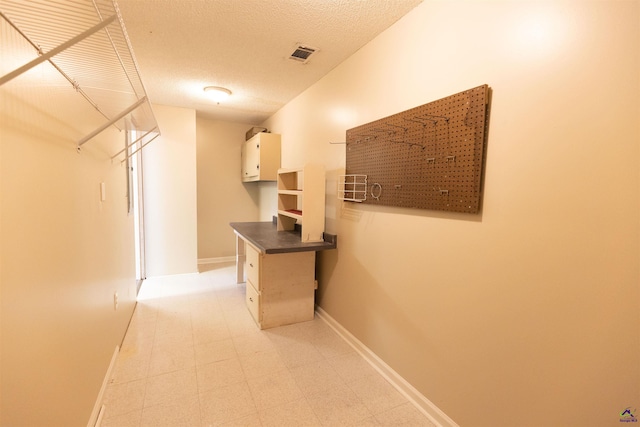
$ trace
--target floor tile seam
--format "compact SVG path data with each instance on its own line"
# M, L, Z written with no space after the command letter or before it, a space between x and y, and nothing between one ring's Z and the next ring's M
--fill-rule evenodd
M183 343L163 343L159 345L154 345L151 354L151 358L158 355L175 354L191 349L195 354L195 344L182 342Z
M259 413L258 409L256 408L255 412L249 413L236 417L235 417L222 421L222 424L217 424L217 423L212 425L210 424L206 426L202 422L202 427L210 427L220 425L229 425L235 421L240 420L249 416L253 415L257 415L260 423L260 426L262 426L262 420L260 420Z
M369 377L372 378L380 378L385 381L389 387L391 387L393 392L395 392L399 394L401 398L401 402L393 405L380 412L374 412L369 410L372 414L374 416L381 414L396 408L403 405L407 403L411 403L408 399L397 391L386 379L376 372L354 380L345 382L346 386L355 394L364 405L368 408L363 398L361 397L356 389L354 389L354 385L358 382ZM379 397L384 397L383 395Z
M326 367L330 369L331 371L342 383L346 385L344 378L342 378L332 365L331 365L327 363ZM325 360L321 360L317 361L313 361L296 367L291 369L300 369L306 367L304 366L309 366L314 365L320 363L326 362ZM296 376L296 374L292 372L292 375Z
M194 395L196 396L198 395L197 380L197 376L195 380L196 390L195 394L192 393L182 394L176 398L173 390L169 392L170 398L163 398L155 404L149 405L146 404L146 401L149 383L150 380L159 376L173 373L178 372L181 370L186 370L190 368L184 368L177 371L173 371L168 373L165 373L151 377L151 376L147 378L147 381L145 385L145 393L143 401L143 409L150 407L155 406L162 404L166 404L175 400L175 399L186 398Z
M167 341L162 341L166 338L160 338L160 341L154 340L151 351L162 351L164 347L174 347L178 346L183 347L189 346L194 347L193 330L191 333L186 336L184 340L179 340L178 338L168 339L167 337Z
M197 319L192 319L192 331L195 340L196 331L201 334L205 332L212 331L218 331L221 329L228 329L227 322L223 320L217 322L211 321L210 316L204 321Z
M285 406L290 405L299 401L304 401L306 404L312 411L317 421L320 422L318 415L313 411L313 408L307 398L303 395L302 397L283 403L265 408L261 409L258 409L258 416L261 423L263 423L262 414L265 413L276 410L276 409L281 408Z
M237 357L227 357L210 361L198 363L197 359L195 363L196 368L201 367L220 362L224 362L229 360L236 359L239 361L239 357L235 356Z
M152 378L151 376L147 375L147 376L145 379L144 391L142 401L142 405L141 412L146 407L145 402L146 402L147 394L150 378ZM140 420L140 425L142 422L142 417Z
M114 415L109 416L110 411L109 410L109 402L105 402L106 414L106 415L105 419L114 418L118 416L122 416L128 414L138 411L142 411L144 408L144 403L146 396L146 394L147 384L145 379L143 390L144 389L142 398L141 399L141 406L130 410L118 413L112 414Z
M335 390L335 385L330 387L325 388L317 389L308 393L304 393L306 397L311 398L315 398L320 395L326 394L328 392L326 391ZM342 378L339 378L340 382L340 386L348 387L347 385ZM352 391L349 387L348 390Z
M204 422L205 416L201 398L201 394L199 391L197 395L198 406L200 418L200 426L204 427Z
M115 368L113 372L109 381L109 386L112 384L120 384L127 383L144 379L148 377L149 370L151 359L151 351L149 351L149 354L141 361L146 367L144 376L137 378L132 378L124 381L118 380L114 377L117 372L119 367L122 360L119 352L116 362Z
M220 388L223 387L236 385L247 381L246 377L240 379L236 380L217 385L210 388L201 388L198 384L198 395L202 394L215 391Z
M287 367L284 368L269 372L265 374L252 376L252 377L246 377L247 383L250 381L254 381L262 379L266 377L282 375L283 373L287 373L293 377L293 376L289 370Z
M300 397L296 399L288 400L286 402L271 406L269 406L262 408L258 408L258 406L256 402L256 398L254 396L251 386L249 386L249 390L251 394L254 401L254 405L258 411L263 410L271 410L277 407L282 405L289 404L297 400L299 400L305 397L303 392L294 380L294 385L295 385L299 392ZM275 376L276 375L280 375L280 373L276 374L272 374Z
M194 342L194 348L199 346L203 346L216 343L219 343L226 340L230 339L230 337L226 337L228 338L224 338L209 340L198 341Z
M111 387L112 385L115 386L123 385L128 384L133 382L146 380L147 376L148 375L145 375L138 378L133 378L122 381L115 380L115 379L109 382L108 386Z
M234 349L238 357L251 357L252 355L256 355L264 353L274 352L276 350L274 349L265 349L261 348L256 350L244 351L240 352L234 342ZM280 354L277 355L280 356Z
M199 396L201 391L200 389L200 385L199 370L197 364L196 365L195 371L196 377L196 389Z
M184 370L192 368L196 369L195 360L193 365L189 364L185 364L175 365L175 367L169 368L171 369L161 371L148 376L148 378L153 378L164 375L171 374Z
M287 351L289 351L294 347L299 346L302 344L295 342L297 343L292 343L284 345L274 345L274 347L279 354L282 355ZM313 350L315 350L318 354L322 356L321 352L320 352L314 347L313 346Z
M245 334L242 334L230 337L231 340L235 350L238 355L242 354L238 351L238 340L245 336L249 335L249 333ZM251 353L252 352L247 352L247 354ZM257 350L260 351L262 350Z
M147 381L148 380L154 379L158 377L175 373L181 371L187 370L191 368L195 369L197 365L193 364L195 365L183 366L178 366L174 369L153 374L148 374L146 377Z
M379 416L396 409L406 404L411 404L411 402L407 401L391 406L382 411L374 413L372 411L372 415L376 418L376 420L381 423L383 422L377 417ZM420 414L420 415L426 419L427 418L423 416L425 415ZM415 409L414 405L410 406Z
M196 364L195 370L196 372L196 385L198 394L205 392L211 391L217 388L218 385L213 386L212 388L202 389L201 384L201 378L204 383L205 378L201 371L205 366L224 361L222 360L199 365ZM243 370L243 380L231 382L224 385L229 385L238 383L247 380L247 379L245 374ZM242 371L242 367L238 359L238 363L239 363ZM224 360L230 360L229 358Z
M287 369L286 367L278 369L274 371L269 372L265 374L255 375L249 377L241 362L241 367L243 370L244 375L247 381L257 379L276 374L280 374L283 372L288 371L288 367Z
M258 413L258 409L253 394L246 378L244 380L236 383L230 384L225 385L225 386L238 384L243 382L249 392L249 396L251 397L251 401L252 407L254 411L253 413ZM203 421L205 417L201 403L202 395L213 391L216 389L211 389L198 393L198 397L200 405L201 411L201 423L204 425ZM223 421L223 423L227 424L235 420L243 418L251 414L247 414L234 418Z
M106 410L106 414L104 418L102 419L105 421L115 418L129 415L138 412L140 412L140 419L138 423L139 426L141 422L142 412L142 408L132 410L120 413L114 414L116 415L109 415L109 413L108 406L105 406Z
M199 423L198 425L203 426L203 418L202 407L199 393L196 393L194 397L197 403L198 407ZM185 396L182 398L191 397L189 396ZM142 419L141 417L140 426L142 423ZM195 427L197 426L192 426Z
M153 331L152 335L150 332L150 337L148 337L152 342L152 344L155 343L155 340L157 332L157 308L156 311L156 320L152 323L154 323ZM136 336L136 340L137 342L137 338Z
M333 424L324 424L322 414L318 413L315 408L313 404L313 400L309 399L313 396L303 396L307 401L307 403L318 420L322 426L333 426ZM357 397L360 404L364 406L365 409L369 415L349 424L350 425L356 425L360 422L365 420L375 415L371 413L371 412L361 400L358 396Z
M155 403L150 405L144 406L140 410L144 411L146 410L150 410L159 407L163 406L167 406L168 404L172 404L181 399L185 400L189 398L194 398L198 401L198 405L200 408L200 404L199 393L195 393L197 394L190 394L181 396L176 399L172 400L167 400L159 401ZM130 411L133 412L135 411Z
M153 344L152 342L148 351L141 352L142 355L143 353L145 357L141 357L142 359L146 359L145 362L150 363L153 350Z

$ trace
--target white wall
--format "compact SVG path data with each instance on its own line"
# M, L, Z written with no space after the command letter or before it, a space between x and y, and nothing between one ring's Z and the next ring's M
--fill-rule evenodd
M327 231L338 235L338 250L320 253L318 303L330 314L461 426L618 426L620 410L640 405L640 265L639 182L640 8L638 1L426 1L262 124L283 135L283 167L322 160L327 168ZM345 130L486 83L493 89L482 214L470 215L341 203L335 199L336 176L345 169L344 145L330 145L329 141L344 141ZM261 218L273 214L271 205L261 208Z
M88 142L80 153L76 153L76 141L103 123L104 119L54 71L44 65L0 87L0 286L1 361L0 366L0 426L82 426L87 424L116 347L122 340L135 305L136 288L134 254L133 217L127 213L126 168L108 158L125 146L124 134L111 128ZM77 102L76 114L60 118L59 113ZM51 87L43 82L47 70L58 77ZM100 183L106 184L106 201L100 198ZM118 309L114 309L114 292L119 296ZM3 38L3 48L8 48L10 38Z
M250 124L222 122L199 117L196 121L197 131L198 229L198 258L205 261L212 258L230 257L235 256L235 236L229 222L258 221L259 184L254 182L246 183L241 182L241 148L245 140L245 132L251 128Z
M144 189L146 270L148 277L197 272L197 192L196 169L196 125L195 110L173 107L154 105L153 109L162 134L143 150L143 169Z

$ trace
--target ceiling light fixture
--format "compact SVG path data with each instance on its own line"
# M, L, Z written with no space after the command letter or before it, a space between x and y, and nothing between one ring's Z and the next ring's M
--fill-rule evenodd
M213 101L219 104L222 101L226 100L232 93L230 90L222 87L212 86L204 87L204 91L213 99Z

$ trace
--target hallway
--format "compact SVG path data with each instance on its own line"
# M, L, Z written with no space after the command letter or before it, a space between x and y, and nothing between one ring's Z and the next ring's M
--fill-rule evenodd
M251 318L244 301L244 284L235 284L235 264L212 264L209 270L199 274L161 277L146 280L139 294L137 306L117 360L113 375L105 395L102 427L174 426L422 426L433 427L432 423L392 386L322 320L316 317L313 321L260 331Z

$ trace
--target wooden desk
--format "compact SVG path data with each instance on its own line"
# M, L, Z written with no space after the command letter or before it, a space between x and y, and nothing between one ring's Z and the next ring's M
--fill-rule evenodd
M302 243L298 231L277 231L276 224L269 222L230 223L236 234L236 262L238 283L246 282L246 302L249 310L259 327L263 329L310 320L314 317L314 296L316 287L315 274L315 257L316 251L336 248L336 236L325 235L326 242Z

